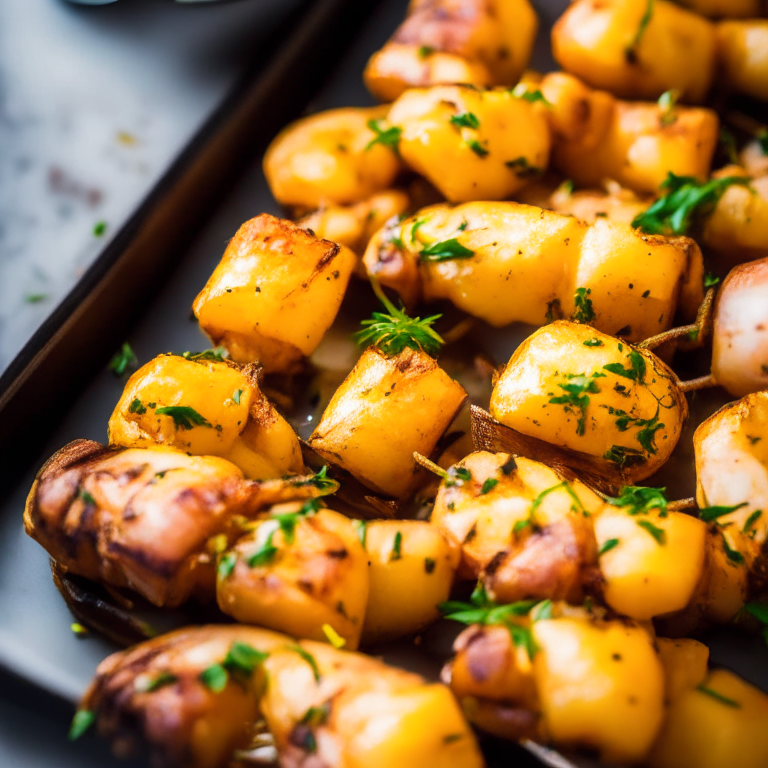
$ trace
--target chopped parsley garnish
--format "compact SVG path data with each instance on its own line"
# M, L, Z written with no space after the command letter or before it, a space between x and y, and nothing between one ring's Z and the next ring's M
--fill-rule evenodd
M139 398L135 398L132 402L129 407L129 413L135 413L141 415L145 414L148 409L144 406Z
M643 419L635 418L620 409L616 409L611 406L601 406L606 408L611 415L617 416L616 422L616 426L619 431L627 431L631 426L640 427L639 431L635 434L635 437L647 453L655 455L657 452L657 448L655 444L655 433L659 430L665 427L664 423L659 422L659 405L655 414L651 419Z
M603 366L603 369L622 377L635 381L639 383L643 383L646 372L646 363L644 358L641 353L633 349L629 351L628 360L631 367L627 368L620 363L610 363Z
M273 543L273 538L276 531L279 530L279 526L272 529L263 543L258 548L255 552L248 557L247 563L250 568L260 567L270 563L278 552L278 548Z
M525 156L522 156L505 162L505 165L513 171L517 177L525 179L535 177L541 175L543 171L540 167L531 165Z
M744 563L744 558L740 551L732 549L724 533L721 534L724 550L729 563L729 564L738 565Z
M749 533L757 521L762 515L762 510L754 510L749 516L745 522L742 531L745 533ZM751 535L753 538L756 532L753 529L750 535Z
M70 626L71 631L79 638L84 638L89 635L89 631L86 627L81 624L77 622L73 622Z
M678 116L675 108L681 93L676 89L665 91L658 99L658 105L661 111L660 118L660 122L662 126L667 126L673 124L677 121Z
M571 318L572 321L580 323L588 323L597 317L594 312L592 302L588 297L591 293L591 289L580 287L576 289L574 299L575 311Z
M271 526L266 538L256 551L247 560L249 567L259 567L269 564L278 552L278 548L274 545L273 540L275 534L279 529L283 536L284 542L289 545L295 541L295 529L300 521L314 515L321 508L317 500L313 499L304 503L300 509L295 512L275 514L263 525Z
M214 693L219 693L223 691L227 684L229 677L227 672L221 664L216 663L208 667L200 673L199 680L210 690Z
M616 538L612 538L605 541L600 547L598 551L598 557L608 552L618 546L620 542L620 540Z
M239 405L241 401L241 397L243 393L243 389L237 389L233 394L232 399L234 403Z
M483 483L480 491L480 495L484 495L490 492L498 483L498 479L492 478L487 478Z
M451 238L446 240L432 243L424 247L419 253L419 260L427 262L439 262L447 260L460 259L466 259L474 256L474 252L463 245L455 238Z
M563 490L568 493L572 500L570 510L575 513L581 512L584 516L589 516L589 513L584 506L581 500L575 492L568 481L564 481L546 489L539 493L533 501L529 510L527 518L516 521L513 527L513 534L516 535L521 531L530 526L533 531L537 530L535 518L536 512L547 496L556 491Z
M637 520L637 525L647 531L656 540L658 544L663 545L666 543L666 532L661 528L656 526L648 520Z
M228 352L224 347L219 346L214 349L210 349L199 352L193 352L187 351L181 354L183 358L194 361L203 361L207 360L214 361L225 361L228 357Z
M402 129L396 126L384 127L385 121L382 119L370 119L367 124L368 128L375 133L375 137L366 145L366 152L378 143L388 147L397 154L399 155L399 143L402 133Z
M702 684L697 686L696 690L707 695L725 705L734 708L741 708L740 703Z
M356 529L358 537L363 548L366 549L367 533L367 520L354 520L353 523Z
M95 500L91 493L84 489L80 489L78 493L79 498L87 505L95 506L96 504Z
M322 493L320 495L328 495L334 493L339 487L339 483L327 475L329 466L325 465L319 471L309 478L304 478L292 481L292 485L296 487L312 486Z
M608 497L607 501L617 507L629 507L628 511L629 515L647 514L650 510L659 510L661 518L666 516L668 503L665 493L666 488L658 488L635 486L623 486L619 497Z
M24 297L24 301L27 303L34 304L43 301L47 298L47 294L41 293L34 293L30 294L26 294Z
M398 530L395 535L391 552L390 551L389 561L393 561L402 559L402 533Z
M431 558L425 558L424 565L426 574L432 574L434 571L436 565L436 561Z
M80 738L95 722L96 716L94 712L90 710L81 709L76 711L71 724L68 734L68 741L74 741Z
M420 59L424 59L431 55L435 50L432 46L423 45L419 47L417 52Z
M465 112L450 117L450 123L458 127L464 127L474 129L478 129L480 124L479 120L475 114L471 112Z
M470 139L465 142L470 149L477 155L482 158L486 157L489 154L489 150L482 145L478 140L474 139Z
M220 558L217 568L217 575L219 579L223 580L229 577L234 569L237 561L237 554L233 552L229 552Z
M605 345L600 339L594 338L584 340L583 345L589 347L600 347Z
M551 599L545 599L533 607L530 612L530 619L534 622L551 619L553 616L553 604Z
M316 683L319 683L321 679L321 675L316 661L314 657L300 646L298 645L289 645L286 649L296 653L310 666Z
M222 663L215 663L201 672L199 678L212 692L219 693L224 690L230 677L240 684L244 684L250 677L256 668L268 658L269 654L258 650L246 643L234 641L231 645L225 658Z
M720 278L715 276L711 273L706 273L704 279L704 286L706 289L717 286L720 282Z
M739 504L732 506L713 506L705 507L699 510L699 517L706 522L710 522L718 518L731 513L745 506L749 503L745 501Z
M688 233L693 224L695 216L703 216L714 207L728 188L735 185L750 186L750 181L747 177L735 176L716 179L701 183L696 177L678 176L671 172L660 188L666 193L644 212L634 218L632 225L649 234L676 235L684 235Z
M156 409L155 413L159 415L166 415L172 417L176 429L190 430L198 426L209 428L213 426L203 416L194 409L188 406L165 406Z
M578 415L576 433L581 436L585 434L586 413L590 400L588 394L595 394L600 391L595 380L601 377L605 377L605 374L595 372L588 376L584 374L567 374L568 382L557 384L561 389L565 390L566 394L552 397L547 401L551 404L563 404L567 412Z
M623 469L629 466L634 466L640 464L645 463L646 459L643 455L642 451L617 445L613 445L610 449L603 454L603 459L616 464Z
M523 83L519 83L510 90L510 94L516 98L519 98L531 103L540 102L551 108L551 103L546 99L540 89L529 90L527 85Z
M471 471L465 467L457 466L452 466L447 471L448 477L444 480L445 487L461 486L472 479Z
M632 64L638 63L637 50L644 34L652 18L654 6L654 0L647 0L646 8L639 25L631 41L625 48L625 55L628 62Z
M102 220L96 223L93 228L92 232L95 237L100 237L104 235L106 231L107 227L106 222Z
M163 671L153 678L147 675L140 675L135 678L134 683L134 687L137 692L146 693L150 693L177 682L179 677L166 671Z
M119 351L114 354L108 365L108 369L112 371L116 377L122 376L129 367L137 364L137 359L129 343L124 342Z

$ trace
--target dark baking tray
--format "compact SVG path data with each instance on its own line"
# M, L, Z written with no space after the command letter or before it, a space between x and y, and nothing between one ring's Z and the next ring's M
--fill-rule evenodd
M0 381L0 475L5 492L0 509L0 667L64 700L76 701L99 663L115 647L96 635L80 641L69 629L72 618L51 581L47 554L24 534L21 523L24 499L36 469L49 454L76 437L106 440L106 423L125 383L104 370L110 356L127 338L142 363L164 351L207 348L208 343L190 319L190 304L217 263L229 238L243 221L264 211L280 213L263 179L260 158L268 142L282 126L306 110L373 103L362 84L361 73L368 56L384 42L404 14L407 1L317 0L291 19L291 28L275 33L275 46L258 53L253 70L261 73L246 78L194 140L56 312L38 332ZM709 637L713 662L727 666L768 690L768 651L760 639L721 630ZM533 64L544 71L553 67L548 51L548 28L567 5L567 0L536 0L542 27ZM663 477L680 496L691 495L690 433ZM500 332L484 329L481 343L502 360L528 332L522 327ZM530 765L532 759L512 745L489 741L484 746L491 765ZM393 662L434 670L436 664L404 643L386 653ZM724 402L718 393L693 400L693 426ZM557 755L539 754L552 766L570 766Z

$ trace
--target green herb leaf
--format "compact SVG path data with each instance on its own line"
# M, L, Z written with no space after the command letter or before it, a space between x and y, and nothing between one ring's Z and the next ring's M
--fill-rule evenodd
M492 478L487 478L483 483L480 491L480 495L484 495L490 492L498 483L498 479Z
M136 691L144 693L150 693L177 682L179 677L166 671L159 673L156 677L152 678L146 675L141 675L135 678L134 685Z
M593 339L588 339L583 342L583 345L589 347L601 347L605 344L600 340L596 338L591 338Z
M232 399L234 403L239 405L241 401L241 397L243 393L243 389L237 389L233 394Z
M356 528L357 533L361 544L364 549L366 548L367 534L367 520L354 520L353 523Z
M744 604L743 609L744 611L754 617L758 622L764 626L768 626L768 604L749 602Z
M145 414L148 409L144 406L139 398L135 398L129 407L129 413L135 413L141 415Z
M43 301L47 298L47 294L41 293L35 293L31 294L26 294L24 297L24 301L27 303L34 304Z
M593 309L592 301L588 297L591 293L591 289L580 287L576 289L574 299L575 311L571 318L572 321L580 323L588 323L595 319L596 315Z
M446 240L432 243L424 247L419 253L419 260L426 262L439 262L447 260L460 259L465 259L473 257L475 252L463 246L456 238L451 238Z
M273 536L277 529L273 529L269 534L266 539L261 545L247 560L248 566L252 568L259 567L269 564L274 558L279 549L273 543Z
M744 557L738 550L732 549L725 535L721 533L724 550L727 558L730 564L737 565L744 563Z
M646 363L644 358L640 352L633 349L629 351L628 360L631 367L627 368L620 363L612 363L604 365L603 369L615 374L640 383L644 382L646 371Z
M528 86L523 83L519 83L509 91L514 98L519 98L532 103L541 102L550 108L552 105L544 96L540 89L532 90L528 90Z
M68 734L68 741L74 741L80 738L95 722L96 716L94 712L90 710L81 709L76 711L71 724Z
M754 510L749 516L745 522L742 531L747 534L757 521L762 515L762 510Z
M462 127L473 129L478 129L480 124L479 120L475 114L471 112L466 112L451 116L450 120L451 124L461 128Z
M628 62L632 64L638 63L637 50L653 14L654 6L654 0L648 0L644 14L641 19L639 26L632 39L625 49L625 55Z
M321 675L316 661L314 657L300 646L298 645L289 645L286 649L296 653L311 667L316 684L319 683L321 679Z
M522 156L505 162L505 165L512 170L518 178L525 179L536 177L542 174L543 170L539 167L531 165L525 156Z
M186 406L165 406L156 409L155 413L159 415L165 415L169 416L173 419L176 429L190 430L199 426L209 428L213 427L209 422L193 408Z
M678 176L670 172L661 189L666 193L644 212L635 217L631 225L649 234L678 235L687 235L694 222L694 218L704 216L714 207L728 188L735 185L750 186L750 178L736 176L714 179L703 183L694 177Z
M393 561L402 559L402 554L401 550L402 544L402 533L399 531L397 531L394 538L393 545L389 558L389 561Z
M618 546L620 542L620 540L616 538L613 538L606 540L598 550L598 557L608 552Z
M662 126L667 126L673 124L677 121L677 117L676 107L681 93L676 88L665 92L658 98L658 105L661 111L660 118L660 122Z
M249 644L238 641L234 641L231 645L223 663L224 669L232 675L241 679L250 677L256 668L262 664L268 658L269 654L256 649Z
M420 59L424 59L431 55L435 50L432 46L423 45L418 48L417 54Z
M237 554L234 552L228 552L220 558L217 568L217 575L220 580L223 580L229 577L234 569L237 561Z
M543 620L550 620L553 616L553 604L551 599L545 599L532 608L530 615L532 621L535 622Z
M113 356L108 365L108 369L112 371L115 376L121 376L125 373L129 366L133 366L137 363L137 359L129 343L125 342L117 353Z
M720 282L720 278L715 276L711 273L706 273L704 279L704 285L705 289L717 286Z
M489 150L481 144L478 140L474 139L470 139L465 142L468 147L477 155L481 158L485 157L489 154Z
M731 513L749 504L746 501L733 506L712 506L701 508L699 511L700 518L706 522L710 522L718 518Z
M220 693L225 689L229 677L227 671L222 664L216 663L203 670L199 675L199 680L210 690L214 693Z
M637 520L637 525L645 530L652 535L659 545L664 545L666 542L666 532L661 528L656 526L648 520Z
M385 120L381 119L372 119L367 122L368 128L374 132L375 136L367 145L365 149L367 151L377 144L381 144L390 148L394 153L399 155L399 143L403 129L395 126L385 127Z
M696 690L707 695L725 705L734 708L741 708L740 703L723 695L712 689L702 684L697 686Z
M657 488L634 486L623 486L619 497L608 497L607 501L617 507L629 507L628 514L633 515L646 514L651 510L659 510L662 517L666 516L668 503L665 493L666 488Z
M107 227L106 222L102 220L96 223L93 228L92 232L95 237L100 237L104 235L106 231Z
M324 465L317 473L311 477L291 481L291 484L296 487L312 486L322 493L320 495L328 495L336 492L339 487L339 483L332 478L328 477L328 466Z
M461 486L461 485L472 480L472 475L470 470L465 467L453 465L447 471L448 476L444 481L445 487Z
M428 574L432 574L434 571L436 565L436 561L431 558L426 558L424 563L425 567L425 572Z
M568 382L557 384L567 394L551 397L548 403L564 405L566 411L578 415L576 433L581 436L585 434L586 413L590 400L588 394L595 394L600 392L596 382L597 378L605 377L605 374L596 372L588 376L584 374L567 374Z
M616 464L622 469L627 467L645 463L646 459L643 455L642 451L617 445L613 445L610 449L603 454L603 459Z
M91 493L86 490L81 488L78 493L79 498L87 505L95 506L96 502L94 498Z
M199 352L193 352L187 351L181 354L183 358L194 361L223 361L227 359L229 355L228 351L223 346L219 346L214 349L210 349Z

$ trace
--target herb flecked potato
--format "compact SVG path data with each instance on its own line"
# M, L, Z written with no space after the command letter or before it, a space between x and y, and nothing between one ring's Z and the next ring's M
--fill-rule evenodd
M707 20L666 0L575 0L555 24L552 31L552 49L554 58L566 72L572 73L594 87L604 89L622 98L655 99L665 92L675 88L686 102L701 103L708 93L714 73L716 58L715 26Z
M427 179L451 202L504 199L525 185L531 178L545 170L549 161L550 137L545 114L546 108L534 92L503 89L479 90L471 86L444 85L423 89L409 89L391 105L387 118L388 124L399 131L399 153L409 166Z
M299 442L292 428L260 390L255 366L240 366L209 353L185 356L171 354L161 355L143 366L131 376L109 420L108 431L110 444L128 447L146 447L157 444L175 447L195 455L214 455L226 458L241 469L247 478L258 480L300 473L304 467Z
M336 316L356 262L356 255L348 248L319 238L292 223L263 213L242 225L228 246L221 260L192 306L202 329L215 344L225 347L234 361L242 363L258 361L266 372L292 372L316 348Z
M438 768L482 768L483 762L476 740L448 688L362 655L252 627L211 625L184 629L167 634L111 656L99 666L96 677L81 702L79 714L111 741L117 754L129 754L145 748L154 764L174 768L227 768L236 750L247 748L258 731L256 722L262 717L281 766L327 766L331 768L400 768L413 762Z
M372 55L363 74L367 88L381 101L392 101L409 87L451 83L470 83L476 85L513 85L518 79L530 58L538 26L537 14L528 0L463 0L459 4L453 0L411 0L406 18L382 49Z
M401 295L407 306L413 306L422 298L428 301L446 298L463 310L497 327L519 321L539 326L555 318L568 317L592 324L603 331L639 341L670 327L677 312L691 320L703 298L703 267L701 251L692 239L642 235L628 225L599 219L591 226L576 218L513 202L476 202L453 206L445 204L431 206L402 221L393 220L370 241L363 260L369 274Z
M541 91L552 106L547 114L552 128L552 165L577 184L583 186L595 186L611 179L639 193L655 193L671 171L682 176L694 176L702 180L708 178L713 155L718 142L719 122L716 112L706 108L659 104L655 102L637 102L621 101L604 91L592 89L570 74L557 72L546 75L540 82Z
M273 140L263 160L264 172L273 195L281 204L312 210L326 204L347 204L356 203L373 194L391 187L402 166L392 147L376 140L379 135L374 128L387 112L386 107L334 109L304 118L287 127Z
M667 461L677 442L688 413L687 402L676 375L654 354L577 323L557 321L535 332L515 351L495 384L490 404L490 413L501 423L521 433L590 457L597 470L618 482L632 484L649 476Z

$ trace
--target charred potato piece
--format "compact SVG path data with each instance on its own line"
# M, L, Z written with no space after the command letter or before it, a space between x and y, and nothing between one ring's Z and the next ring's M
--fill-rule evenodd
M288 126L273 140L264 157L263 166L265 175L275 199L283 205L314 209L326 204L353 204L390 187L401 169L401 164L394 149L376 141L377 134L369 124L385 117L387 110L382 107L333 109L304 118Z
M370 58L364 73L364 80L370 91L382 101L392 101L409 87L453 83L513 85L521 75L530 58L538 26L536 13L528 0L463 0L459 4L453 0L416 0L410 4L408 15L387 44Z
M607 476L631 485L649 476L666 462L675 446L688 413L687 402L674 373L655 355L580 324L558 321L535 332L515 351L495 384L490 405L491 414L499 421L521 433L592 457L595 467Z
M718 293L714 319L712 364L712 373L716 381L733 395L737 397L768 388L768 258L735 267L729 274Z
M725 21L717 24L717 44L722 78L726 85L736 91L764 101L768 101L768 19L750 19L741 21Z
M27 500L24 516L25 531L43 546L54 559L74 574L119 587L130 587L155 605L175 607L194 595L204 599L212 598L215 581L215 562L209 543L216 536L236 534L235 516L253 517L262 507L290 498L314 495L310 485L302 489L287 479L258 483L244 480L241 470L226 460L211 456L190 456L174 448L107 448L93 441L80 440L69 444L54 455L38 473Z
M258 361L266 372L289 372L296 369L304 358L312 353L335 318L356 262L355 254L347 248L318 238L292 223L263 213L242 225L228 246L219 264L194 302L193 309L202 329L216 345L224 345L233 360L243 363Z
M363 641L367 644L378 643L415 633L440 617L438 605L448 599L458 559L457 555L437 528L425 521L407 520L379 520L361 524L369 561L370 591L363 630Z
M446 85L406 91L391 107L387 119L389 124L400 130L399 151L404 161L415 171L425 177L451 202L504 199L522 187L534 176L546 169L549 158L550 141L544 105L516 95L508 89L481 91L469 86Z
M190 454L222 456L239 467L247 477L258 480L300 473L304 469L300 446L293 430L260 390L255 368L241 366L203 354L186 357L170 354L159 356L142 367L131 376L109 420L109 444L127 447L148 447L158 444L178 448Z
M335 393L309 440L310 446L325 459L339 465L376 492L398 498L404 497L413 491L418 481L418 467L413 458L413 452L431 455L440 437L450 424L467 396L464 389L447 375L430 356L420 351L406 349L396 356L390 357L375 347L370 347L363 353L355 367Z
M607 90L619 97L637 99L656 99L665 91L676 89L687 102L700 103L706 96L713 78L716 56L716 38L714 24L665 0L576 0L557 21L552 32L552 49L554 57L564 70L579 77L593 87Z
M702 180L708 178L713 155L718 142L719 122L716 112L705 108L678 106L669 109L654 102L628 102L618 100L606 92L592 89L570 74L554 73L546 76L541 83L541 90L553 107L548 113L553 134L552 165L580 186L597 186L609 178L639 193L656 193L670 171L681 176L694 176Z
M588 322L603 331L639 341L669 328L677 312L692 320L703 297L703 264L700 250L692 239L644 235L627 225L599 219L592 226L568 216L517 203L505 202L475 202L452 207L444 204L428 207L402 222L393 222L372 238L363 260L370 275L399 292L407 305L447 298L466 312L498 327L517 321L540 325L559 317L569 317Z
M329 509L318 509L314 501L299 503L280 505L271 509L271 516L255 522L250 533L238 540L235 547L221 555L218 570L217 597L220 609L240 622L260 625L298 637L322 641L335 634L340 636L349 650L358 648L369 593L368 560L350 520Z

